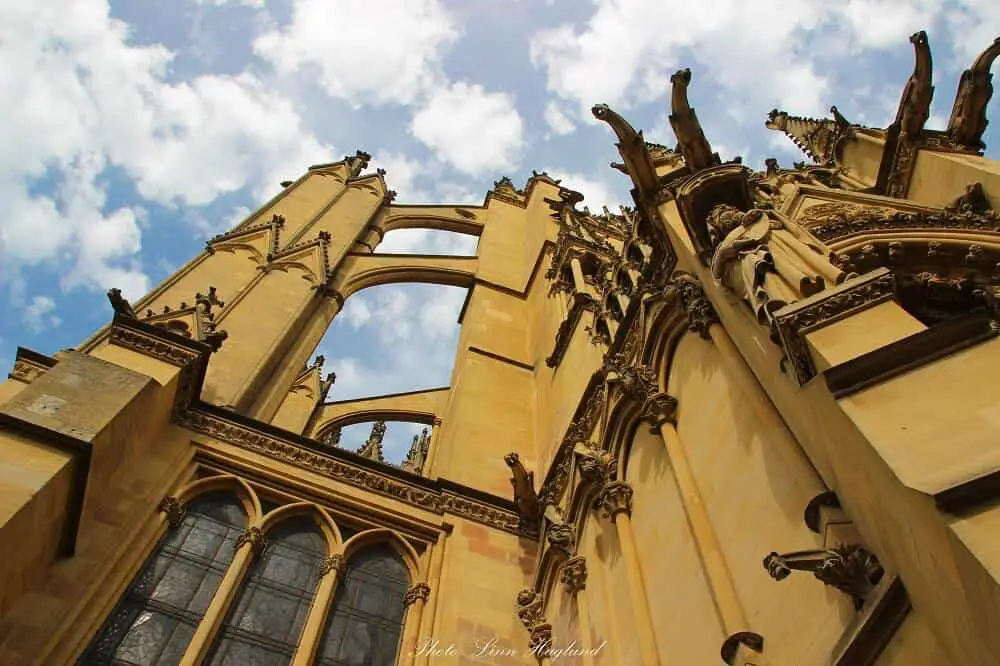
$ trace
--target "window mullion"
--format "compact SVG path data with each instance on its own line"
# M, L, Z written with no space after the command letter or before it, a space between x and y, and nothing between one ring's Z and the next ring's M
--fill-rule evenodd
M216 635L223 623L230 605L236 597L240 587L251 567L256 554L251 538L239 542L234 556L187 648L179 666L195 666L201 663L207 655ZM247 532L260 529L252 526Z
M292 666L309 666L313 663L315 655L323 634L326 623L327 616L330 611L335 591L344 570L344 557L342 553L332 553L325 558L320 572L321 577L304 625L299 643L293 659Z

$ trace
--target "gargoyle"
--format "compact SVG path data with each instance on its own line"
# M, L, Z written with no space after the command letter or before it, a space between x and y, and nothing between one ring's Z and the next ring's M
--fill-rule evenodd
M947 130L949 138L956 143L977 150L985 149L985 145L981 140L987 126L986 108L993 94L992 75L990 71L993 62L1000 54L1000 36L976 58L971 67L962 73Z
M642 132L637 132L627 121L605 104L596 104L591 110L594 117L607 123L615 133L618 139L617 147L625 163L625 168L642 196L650 196L659 189L659 183L647 144L643 138Z
M799 551L785 554L771 553L763 560L764 567L774 580L781 581L788 577L792 570L811 572L818 580L851 596L856 608L860 608L869 594L885 573L875 555L858 544L846 544L827 549Z
M137 318L137 316L129 302L123 297L120 289L116 288L112 288L107 292L107 296L115 312L128 317Z
M514 500L523 524L537 524L542 512L541 506L536 492L534 488L534 475L532 471L527 471L521 462L517 453L509 453L504 458L505 462L510 468L513 475L511 482L514 492Z
M705 136L695 113L689 103L687 92L691 79L691 70L686 68L671 75L672 86L670 123L678 142L679 149L689 169L693 172L719 164L719 157L714 154Z
M914 137L921 132L929 116L931 102L933 94L932 77L932 58L926 32L920 31L910 36L910 42L914 45L915 53L915 64L913 72L907 82L903 92L897 116L897 121L901 133Z

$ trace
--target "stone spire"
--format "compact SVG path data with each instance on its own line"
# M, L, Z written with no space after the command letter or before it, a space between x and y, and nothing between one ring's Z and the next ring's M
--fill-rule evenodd
M382 447L382 443L386 430L386 426L384 421L378 421L373 424L371 433L367 441L358 449L357 453L367 458L381 462L385 462Z
M775 109L769 112L765 127L783 132L807 155L817 163L823 165L832 164L835 160L837 144L846 134L850 125L834 105L831 109L834 119L816 119L790 115L785 112Z
M404 461L401 465L402 469L417 474L421 474L429 452L430 436L427 428L423 428L421 435L414 435L411 446Z
M338 427L327 431L321 439L320 443L326 446L333 448L339 447L341 441L342 429Z

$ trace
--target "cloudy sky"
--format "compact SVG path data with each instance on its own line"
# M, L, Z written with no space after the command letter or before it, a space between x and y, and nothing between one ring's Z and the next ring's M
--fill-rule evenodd
M112 315L103 292L116 285L135 301L203 247L206 238L235 224L311 164L332 161L361 147L372 154L403 202L480 203L494 180L507 174L520 186L534 169L548 171L584 193L592 207L626 200L628 180L606 166L616 156L611 133L589 116L593 103L609 103L654 141L674 145L667 121L669 75L682 66L693 69L690 96L713 147L726 159L739 155L758 168L769 155L786 165L802 158L788 141L762 127L770 108L823 117L833 103L852 121L882 127L891 120L913 61L910 33L927 29L935 58L935 99L930 128L944 128L960 73L1000 31L1000 4L994 0L697 0L119 0L0 0L0 191L6 208L0 222L0 367L9 368L18 344L47 354L78 344ZM462 289L416 285L375 287L352 298L320 347L338 378L330 400L448 385ZM388 234L381 251L475 253L475 239L443 233L399 231ZM386 454L398 461L404 453L414 427L390 424ZM344 445L360 445L370 426L345 429ZM999 119L985 138L1000 140ZM1000 102L993 100L990 115L1000 117Z

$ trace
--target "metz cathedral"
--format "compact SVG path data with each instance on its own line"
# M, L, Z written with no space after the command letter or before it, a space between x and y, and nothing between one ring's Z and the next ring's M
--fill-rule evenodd
M0 661L3 666L403 666L497 664L533 666L988 666L1000 663L1000 165L982 156L997 39L961 76L947 130L925 129L934 87L927 35L911 37L916 66L903 88L895 120L886 128L859 126L833 108L824 120L773 110L763 124L793 140L808 159L789 167L768 159L763 172L719 159L688 101L689 69L673 75L670 105L675 148L653 144L605 104L592 107L621 156L614 168L631 181L634 206L598 214L583 206L585 196L538 172L521 188L502 177L479 206L401 204L364 152L307 171L144 297L131 303L111 288L106 325L78 346L49 356L22 347L0 393ZM468 288L449 387L333 402L316 346L348 298L366 287L404 281ZM384 234L407 227L478 235L476 257L380 254ZM402 465L382 460L385 420L426 424ZM340 428L374 421L372 436L356 452L340 446Z

